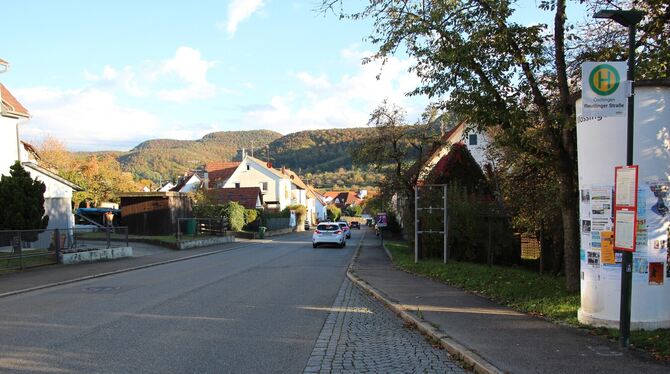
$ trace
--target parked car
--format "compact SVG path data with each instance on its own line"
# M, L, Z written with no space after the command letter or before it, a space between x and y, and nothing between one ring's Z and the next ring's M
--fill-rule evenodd
M347 222L339 221L341 222L337 222L337 223L341 228L344 231L346 239L350 239L351 237L351 231L349 226Z
M304 225L304 229L307 230L311 229L310 228L310 225L308 221L305 221Z
M324 222L318 224L313 234L312 240L313 248L315 248L322 244L335 244L341 248L346 247L345 233L338 223L330 222Z
M352 221L350 225L351 229L355 229L353 228L360 230L360 223L357 221Z

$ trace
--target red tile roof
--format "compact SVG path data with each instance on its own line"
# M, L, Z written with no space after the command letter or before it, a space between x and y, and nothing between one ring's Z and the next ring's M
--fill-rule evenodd
M358 198L356 193L351 191L338 192L336 191L331 191L323 194L323 196L332 198L334 203L338 204L347 205L347 206L356 203L358 203L362 200Z
M260 187L240 187L238 188L232 188L212 189L205 191L208 197L217 203L221 204L232 201L238 202L247 209L255 209L258 199L260 199L262 205L263 203L261 191Z
M4 85L0 83L0 95L2 107L2 112L8 114L12 116L23 117L27 118L30 117L28 110L14 97Z
M240 162L213 162L205 165L205 169L208 173L208 176L210 183L219 181L220 180L227 180L235 171L240 164Z

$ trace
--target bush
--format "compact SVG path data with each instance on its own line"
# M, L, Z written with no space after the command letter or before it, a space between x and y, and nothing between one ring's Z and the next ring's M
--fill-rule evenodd
M230 202L223 204L210 204L204 203L195 205L192 210L196 218L225 218L229 225L230 230L234 231L238 231L242 230L245 224L245 208L237 202Z
M224 205L223 212L228 221L230 229L233 231L240 231L243 229L245 222L245 208L240 204L236 202L229 202Z
M328 205L326 208L327 212L327 216L329 221L336 221L340 218L341 214L341 209L334 205Z
M260 214L258 210L254 209L246 209L245 212L245 229L249 231L256 231L258 228L260 220Z

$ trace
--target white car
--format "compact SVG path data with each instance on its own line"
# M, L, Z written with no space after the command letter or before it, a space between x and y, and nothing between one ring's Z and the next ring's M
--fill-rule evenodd
M318 224L313 234L312 241L313 248L317 247L321 244L335 244L341 248L346 245L345 234L344 230L337 223L331 222L323 222Z
M349 226L347 222L339 221L337 223L343 231L346 239L350 239L351 237L351 231Z

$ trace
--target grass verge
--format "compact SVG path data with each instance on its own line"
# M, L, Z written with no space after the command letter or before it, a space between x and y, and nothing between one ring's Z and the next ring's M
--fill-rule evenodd
M462 288L466 290L486 297L519 311L533 315L540 316L552 321L583 327L577 320L577 313L580 303L580 295L568 293L564 288L565 278L541 274L521 269L498 266L489 267L481 264L451 261L446 265L437 260L424 260L415 265L413 255L405 242L387 241L384 246L392 253L394 263L398 268ZM631 344L648 352L660 360L670 360L670 328L651 331L631 331ZM595 332L613 339L618 339L618 330L608 329L591 329Z

